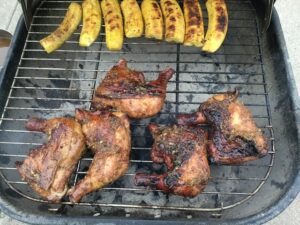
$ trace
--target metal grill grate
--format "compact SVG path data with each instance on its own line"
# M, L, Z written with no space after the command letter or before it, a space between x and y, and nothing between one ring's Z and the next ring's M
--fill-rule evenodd
M47 118L74 114L74 109L78 107L89 108L94 89L113 65L122 57L128 61L130 67L144 72L147 80L152 80L157 76L158 72L168 66L176 69L176 74L169 83L166 102L160 114L152 118L132 121L132 142L131 167L124 177L107 187L84 198L79 206L92 206L109 207L109 210L124 209L126 213L148 208L160 210L153 216L158 217L162 215L164 210L183 211L188 215L193 211L209 212L216 216L220 216L222 211L242 204L258 192L271 172L275 152L272 126L262 58L259 34L255 11L250 1L227 0L229 15L229 32L221 49L215 54L206 54L195 48L144 39L126 39L122 51L112 52L106 49L104 29L95 43L90 48L82 48L78 46L80 27L60 49L49 55L43 51L38 41L57 27L64 15L70 1L50 1L43 1L36 11L27 36L26 42L1 120L0 134L0 175L12 189L27 198L37 202L45 202L33 193L25 182L21 181L14 165L15 161L24 159L31 148L38 146L46 140L40 132L29 132L24 129L25 121L32 116ZM175 114L193 111L212 94L234 89L238 88L241 94L240 98L251 110L257 123L269 139L270 148L269 155L259 160L241 165L221 166L211 165L211 179L205 191L197 197L191 199L164 194L160 191L133 186L133 178L136 171L146 170L159 171L162 167L157 165L153 167L150 158L152 139L146 127L149 122L164 124L173 122ZM72 185L85 174L92 157L88 155L79 162L70 184ZM207 25L207 15L202 1L205 22ZM69 205L71 202L65 201L61 205Z

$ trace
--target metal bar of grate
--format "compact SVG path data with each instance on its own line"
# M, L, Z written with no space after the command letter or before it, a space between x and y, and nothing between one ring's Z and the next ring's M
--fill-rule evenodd
M229 165L222 165L224 166L231 167L250 166L271 166L271 164L262 165L258 164L252 164L246 163L248 164L243 164L237 165L239 164ZM14 154L0 153L0 156L3 157L15 157L24 158L28 155L17 154ZM93 158L88 157L84 157L80 160L83 161L92 161ZM143 150L148 150L149 152L151 148L149 147L147 148L143 148ZM132 147L132 150L136 150L140 148L137 147ZM3 170L11 167L0 167ZM152 163L152 161L151 160L147 160L148 163ZM274 154L274 152L269 152L269 154ZM134 161L131 162L141 162L136 160Z
M224 46L222 47L233 46L257 46L258 48L258 44L252 44L234 43L227 43L225 40L225 43L221 44ZM41 35L45 36L50 34L51 32L33 31L29 31L28 33L32 35ZM154 43L140 43L136 42L131 43L130 41L130 44L135 45L154 45ZM244 34L246 35L238 35L241 37L252 37L256 38L256 36L252 35L248 35ZM117 54L123 54L125 53L121 51L119 52L114 52L106 50L109 52ZM44 51L40 48L38 49L33 49L32 51L36 51L42 52ZM81 34L78 32L74 32L73 34L74 36L78 36ZM99 36L105 36L105 34L101 32ZM167 46L172 45L169 43L164 44ZM56 52L62 51L64 50L57 49ZM32 50L31 49L27 49L24 51L30 51ZM97 42L94 42L99 44L101 42L95 41ZM66 44L70 43L71 42L67 41ZM34 40L30 40L31 43ZM105 44L105 42L102 43ZM37 43L36 41L35 43ZM125 41L124 43L126 43ZM217 52L216 54L218 54Z
M50 8L46 7L38 7L37 6L36 11L67 11L67 8L56 8L48 7ZM255 12L255 9L231 9L231 12L237 12L235 11L242 12Z
M37 26L46 27L53 27L55 28L59 26L61 24L55 23L35 23L37 24L32 24L32 26L36 26L39 27ZM232 26L231 29L235 29L248 28L255 28L255 26ZM80 42L76 41L72 42L75 43L76 43L76 44ZM82 25L79 25L80 28L82 28ZM102 25L102 27L105 27L105 25ZM207 28L207 26L203 26L206 28ZM34 42L33 40L32 42ZM36 42L38 42L37 40Z
M160 43L142 38L131 40L125 39L124 48L119 52L108 51L105 44L105 35L103 31L96 42L89 48L79 48L78 43L80 27L73 35L60 49L50 55L46 55L38 43L41 38L51 33L61 20L70 1L44 0L35 12L21 57L0 122L0 146L2 151L0 157L6 157L15 160L24 158L31 147L37 147L43 142L40 138L39 132L25 131L23 125L30 116L51 117L55 114L62 116L68 113L74 113L74 107L65 106L66 103L89 109L91 99L98 83L115 62L121 57L126 58L130 66L144 72L148 81L166 66L176 68L176 76L169 84L165 106L161 113L153 118L132 123L132 137L133 141L131 162L132 166L123 179L127 185L115 183L103 189L103 191L114 191L123 195L129 192L133 194L159 192L161 198L168 198L158 190L152 190L136 187L131 182L136 171L141 167L151 169L152 162L149 157L151 142L151 138L147 130L147 125L150 120L165 123L179 113L186 113L194 110L211 95L238 88L245 105L250 107L259 126L267 135L270 145L269 154L264 159L241 165L211 166L212 172L222 171L224 176L212 175L207 189L200 196L206 196L208 200L200 206L192 204L184 208L180 202L169 202L168 205L127 203L116 199L115 202L95 201L92 196L82 202L74 205L80 206L111 207L116 209L127 208L136 210L151 209L182 211L189 213L195 211L213 213L220 216L224 210L232 208L242 204L256 194L264 184L270 174L273 164L275 152L273 128L271 123L270 106L267 92L263 60L257 20L251 1L227 0L230 18L230 24L227 39L221 49L215 54L209 55L193 48L167 43ZM10 188L25 198L40 203L48 203L32 195L28 194L26 182L20 181L15 167L4 165L0 160L0 175ZM74 184L86 174L86 169L92 158L86 155L78 164L71 184ZM248 168L259 170L260 176L247 175ZM61 205L71 205L71 202L62 202ZM228 191L227 184L232 185L233 189ZM96 194L101 197L101 190ZM51 19L58 19L52 23ZM237 171L243 175L239 176Z
M233 75L235 74L243 76L244 75L261 75L263 74L259 72L257 73L250 72L248 73L241 73L237 72L233 73L229 72L221 72L217 71L213 72L205 71L197 71L197 75L205 74L203 75L212 74L216 74ZM89 72L97 72L95 71L102 72L106 72L109 70L90 70L76 69L70 70L66 68L67 69L55 68L51 70L55 71L53 70L60 71L66 71L73 72L71 71ZM182 76L185 76L185 74L195 74L195 72L193 71L185 71L181 70L178 72L183 73ZM145 70L145 73L157 73L160 71L152 70ZM46 69L41 69L44 70ZM33 70L35 70L34 68Z
M54 31L30 31L29 34L41 34L45 36L50 34ZM248 34L240 34L239 37L247 37L247 38L251 37L256 38L256 35ZM73 35L75 36L79 36L80 34L80 32L74 32ZM232 37L234 35L229 33L227 35L228 37ZM100 33L99 36L102 37L100 36L105 36L105 33ZM226 46L226 43L223 45ZM169 43L165 44L168 45L168 44Z
M169 81L169 83L181 83L206 84L228 84L247 85L264 85L267 83L263 82L249 82L245 83L241 82L221 82L215 81L217 82L203 81L196 81L180 80L176 80L174 81ZM73 81L96 81L96 79L94 78L56 78L38 77L18 77L15 79L23 79L42 80L56 80ZM52 98L48 98L46 99L50 99Z
M63 16L54 16L48 15L50 16L33 16L34 19L45 19L43 18L48 19L62 19L65 17ZM253 21L253 19L244 18L240 18L236 19L235 18L231 18L231 21L236 21L234 20L243 21Z

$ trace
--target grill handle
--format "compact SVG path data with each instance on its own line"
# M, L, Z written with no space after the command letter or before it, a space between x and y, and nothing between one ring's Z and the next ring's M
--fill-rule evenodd
M271 21L272 13L274 5L276 0L268 0L268 2L265 15L263 23L264 23L263 26L263 30L261 31L265 32L269 26Z
M32 0L19 0L21 4L22 9L25 22L25 24L28 31L29 29L29 27L32 20Z

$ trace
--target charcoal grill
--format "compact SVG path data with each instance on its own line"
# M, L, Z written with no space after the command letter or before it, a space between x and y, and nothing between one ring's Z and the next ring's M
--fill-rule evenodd
M34 13L27 33L23 20L20 20L17 35L14 40L7 66L2 70L1 83L1 99L0 104L2 111L0 122L0 186L2 210L17 219L36 224L77 224L107 222L126 224L177 223L195 224L199 223L242 222L261 223L278 214L298 194L299 184L298 122L299 118L299 103L293 82L293 77L286 61L287 57L278 19L275 11L269 30L261 37L258 14L251 0L227 0L229 19L229 30L225 42L216 54L205 54L196 48L145 39L126 39L122 50L115 53L106 49L104 27L96 42L90 48L82 48L78 46L80 27L62 47L50 55L43 51L38 41L55 29L63 18L70 1L46 0L40 2ZM168 85L166 102L161 112L156 117L140 120L132 120L132 141L131 166L125 176L108 186L83 198L81 202L76 204L70 203L67 198L60 204L52 204L39 198L18 175L14 163L24 159L29 151L46 141L43 134L25 130L24 125L28 118L35 117L51 118L57 116L73 116L75 107L90 109L90 103L95 89L106 73L120 58L125 58L131 68L143 71L147 80L153 80L164 67L173 67L177 72ZM160 191L134 186L133 179L136 171L147 171L158 172L162 170L162 166L151 164L150 151L153 140L146 127L151 122L162 124L172 124L176 114L195 111L201 103L213 94L225 92L237 88L240 92L240 98L252 112L257 123L268 138L270 148L267 156L259 160L239 165L211 166L211 177L208 185L202 194L194 198L186 198L165 194ZM79 163L70 181L71 186L85 175L92 156L87 154ZM204 10L204 18L207 25L207 14Z

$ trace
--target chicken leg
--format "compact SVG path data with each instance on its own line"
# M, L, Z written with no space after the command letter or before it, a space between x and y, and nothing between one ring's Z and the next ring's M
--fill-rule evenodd
M118 112L103 112L99 111L93 112L77 109L75 117L82 125L83 132L86 137L87 146L94 152L94 157L92 162L85 177L81 180L72 188L68 191L69 197L72 202L79 202L83 196L89 193L102 188L111 183L123 175L127 170L129 166L129 160L131 145L130 126L128 118L124 113Z
M85 139L80 126L74 119L68 118L56 118L47 120L34 118L29 120L26 125L26 129L34 131L40 131L44 132L50 136L49 142L35 149L31 150L26 159L22 162L16 162L16 166L20 174L22 179L26 181L40 196L52 202L59 202L65 194L67 190L67 183L75 167L85 150Z
M168 169L168 172L163 174L152 174L140 173L136 174L135 179L136 185L155 187L157 189L167 192L187 197L193 197L200 193L205 187L210 176L210 170L207 159L206 146L207 135L205 131L198 127L176 126L178 125L168 126L158 126L152 123L149 128L154 137L155 141L152 148L151 155L153 162L158 163L165 163Z
M178 124L193 125L208 123L212 125L212 128L209 134L209 144L208 151L211 161L220 164L235 164L250 161L265 156L268 151L268 145L265 137L262 132L257 126L254 121L250 111L240 102L237 100L238 92L229 92L225 94L217 94L210 98L199 107L198 112L191 114L178 115L177 118Z
M127 62L122 58L117 65L113 66L97 89L94 97L92 101L93 107L100 109L112 107L127 114L130 118L144 118L153 116L159 112L163 106L166 95L167 82L169 81L174 73L174 70L170 68L160 72L157 80L146 83L143 73L138 71L132 70L127 67Z

